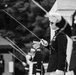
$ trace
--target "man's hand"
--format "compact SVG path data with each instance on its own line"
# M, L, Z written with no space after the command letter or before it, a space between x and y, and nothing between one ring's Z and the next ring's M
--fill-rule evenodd
M46 40L42 39L41 39L40 43L44 46L48 46L48 42Z

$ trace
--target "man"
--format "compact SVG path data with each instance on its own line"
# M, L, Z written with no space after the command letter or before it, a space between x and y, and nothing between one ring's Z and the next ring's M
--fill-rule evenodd
M47 71L48 73L49 71L50 75L64 75L65 73L66 58L67 43L67 36L71 38L71 28L68 22L58 13L49 13L51 14L47 13L46 16L47 17L49 18L50 24L52 29L55 30L55 34L52 40L51 41L50 49L51 53L49 59L49 63Z

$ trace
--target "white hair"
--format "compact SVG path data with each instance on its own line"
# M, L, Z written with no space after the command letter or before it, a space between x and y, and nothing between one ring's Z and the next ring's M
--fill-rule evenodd
M56 13L48 13L44 16L47 17L48 17L50 21L54 18L56 18L56 21L59 22L61 21L61 13L60 15L57 11Z

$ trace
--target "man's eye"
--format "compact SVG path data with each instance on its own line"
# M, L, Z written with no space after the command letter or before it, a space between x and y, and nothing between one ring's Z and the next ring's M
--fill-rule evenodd
M54 24L54 22L49 22L52 24L50 25Z

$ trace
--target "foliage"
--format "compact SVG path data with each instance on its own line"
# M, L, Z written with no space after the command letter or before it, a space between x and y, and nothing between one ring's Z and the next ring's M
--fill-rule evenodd
M45 18L44 16L46 13L42 10L30 0L3 0L6 2L1 2L0 5L2 6L0 13L0 26L1 24L0 28L0 32L3 37L7 37L6 36L10 38L12 40L14 40L17 45L26 52L28 52L32 46L33 39L34 40L38 41L40 40L36 37L37 36L40 38L40 39L44 39L48 41L49 43L50 41L50 33L49 22L48 18ZM56 0L34 0L36 1L45 9L48 11L50 11L51 8L55 1ZM15 18L26 27L26 28L23 27L13 19L9 16L3 11L1 10L5 10ZM35 37L34 35L30 33L27 29L28 28L31 32L33 33L36 35ZM7 4L7 8L6 6Z

